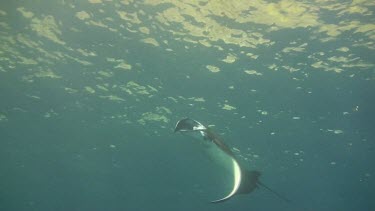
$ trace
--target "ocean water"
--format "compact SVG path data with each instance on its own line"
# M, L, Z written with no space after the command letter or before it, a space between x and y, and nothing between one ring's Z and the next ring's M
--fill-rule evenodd
M0 6L0 211L41 211L194 210L268 211L272 210L341 211L359 210L366 211L375 210L375 164L375 119L375 47L374 2L369 0L354 1L312 0L251 1L245 0L234 1L122 0L57 0L11 1L1 0ZM233 150L247 169L262 171L261 181L289 199L291 203L284 202L265 189L260 188L247 195L239 195L224 203L214 204L208 203L220 195L228 182L221 169L214 166L196 141L172 132L176 122L185 117L193 118L213 128Z

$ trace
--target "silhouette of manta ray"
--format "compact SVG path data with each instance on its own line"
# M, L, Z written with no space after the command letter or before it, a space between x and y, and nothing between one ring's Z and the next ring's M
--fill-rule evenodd
M186 118L177 122L175 127L174 132L181 132L179 133L190 135L197 138L203 139L204 143L210 147L216 149L214 156L220 157L220 160L224 161L225 165L229 165L232 172L233 178L233 184L231 192L225 196L219 199L210 202L215 203L223 202L231 198L237 194L246 194L250 193L260 186L261 186L268 190L286 202L291 202L288 199L271 189L258 180L261 174L259 171L249 171L241 167L234 154L231 150L222 140L219 136L215 134L212 130L195 120Z

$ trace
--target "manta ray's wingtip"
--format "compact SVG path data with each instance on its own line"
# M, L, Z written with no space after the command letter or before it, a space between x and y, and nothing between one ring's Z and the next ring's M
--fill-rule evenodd
M190 132L202 130L206 130L206 128L204 125L197 121L193 119L188 118L184 118L180 120L176 123L176 125L174 131L177 132Z
M227 197L220 199L211 201L209 202L214 204L224 202L231 198L232 196L228 197Z
M234 196L235 195L236 195L240 187L242 179L242 171L236 159L232 158L233 170L234 182L232 191L226 196L220 199L214 200L210 202L213 203L220 203L228 200Z

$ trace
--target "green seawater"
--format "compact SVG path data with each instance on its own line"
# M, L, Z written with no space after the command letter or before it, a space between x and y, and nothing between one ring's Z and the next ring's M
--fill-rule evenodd
M375 3L369 0L357 1L333 1L326 0L286 1L240 1L117 0L1 0L0 5L0 211L46 211L201 210L249 210L268 211L273 210L366 211L375 210L374 154L375 96ZM291 205L284 202L262 187L247 195L242 195L220 204L209 204L211 200L221 195L228 182L223 170L214 165L198 142L172 132L176 122L187 116L213 128L233 150L246 169L262 171L261 181L291 200Z

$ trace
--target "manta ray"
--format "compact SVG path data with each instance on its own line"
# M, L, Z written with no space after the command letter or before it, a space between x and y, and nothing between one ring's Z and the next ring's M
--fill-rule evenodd
M220 159L218 159L228 167L231 172L233 176L233 184L231 190L228 194L221 198L211 201L213 203L218 203L226 201L234 196L238 194L246 194L250 193L260 186L265 188L285 201L289 202L289 200L284 197L271 189L262 183L259 179L261 172L254 170L250 171L243 168L239 163L235 155L231 149L224 143L222 139L209 128L205 126L199 122L192 119L186 118L178 121L175 127L174 132L178 132L198 138L203 141L205 145L212 149L213 149L214 154L212 155Z

